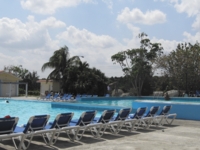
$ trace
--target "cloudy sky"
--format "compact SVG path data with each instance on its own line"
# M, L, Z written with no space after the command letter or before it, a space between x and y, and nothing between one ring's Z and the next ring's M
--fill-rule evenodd
M16 66L21 65L30 71L36 71L41 78L46 78L51 70L47 70L41 73L41 66L50 59L54 51L65 45L69 47L70 56L78 55L83 56L82 61L87 61L91 67L95 67L105 73L107 77L115 76L119 76L123 75L119 65L112 63L111 56L123 50L139 47L139 40L137 36L140 32L145 32L153 42L159 42L163 45L165 53L168 53L176 48L177 44L183 42L189 42L193 44L197 41L200 41L200 0L0 0L0 70L3 70L4 66L14 65Z

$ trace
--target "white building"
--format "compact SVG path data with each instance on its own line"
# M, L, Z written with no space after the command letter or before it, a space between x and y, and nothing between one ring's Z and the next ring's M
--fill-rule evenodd
M60 90L61 90L59 81L52 80L48 80L48 83L46 79L41 79L43 80L39 80L36 82L40 83L40 94L43 95L44 95L46 91L50 92L51 91L56 92L60 92Z
M19 84L20 78L19 78L12 74L4 71L0 71L0 97L7 97L18 96L19 94Z

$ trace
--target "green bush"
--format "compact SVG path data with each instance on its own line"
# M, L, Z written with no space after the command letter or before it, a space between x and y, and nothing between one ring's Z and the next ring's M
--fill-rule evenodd
M19 87L19 92L20 96L21 94L25 94L25 90L20 88Z
M38 91L28 91L28 95L31 95L36 96L40 95L40 92Z

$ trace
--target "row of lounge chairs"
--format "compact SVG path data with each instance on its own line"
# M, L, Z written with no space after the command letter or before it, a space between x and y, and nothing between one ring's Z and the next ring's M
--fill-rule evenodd
M162 125L164 120L170 125L176 117L176 114L168 114L172 106L165 106L160 113L161 114L156 115L160 107L155 106L151 108L147 114L145 114L147 107L138 108L135 114L131 114L132 108L127 108L121 109L115 116L116 110L105 110L100 117L96 117L97 111L89 111L83 112L79 119L72 119L74 114L75 113L66 113L58 114L56 118L55 118L53 122L48 122L50 115L44 115L32 116L25 125L21 127L17 125L19 119L18 117L4 118L0 118L0 140L12 139L13 142L16 149L22 149L24 150L28 148L32 141L34 136L39 135L43 137L44 141L47 145L51 145L55 144L59 137L60 133L65 132L68 138L72 141L77 140L81 140L85 132L86 131L90 131L92 136L95 138L101 138L105 132L109 131L113 134L118 134L121 130L123 128L130 132L133 130L136 130L141 127L144 128L148 128L152 125L158 125L156 126ZM19 139L19 145L16 145L15 139ZM169 117L173 117L169 123L168 119Z
M53 97L50 93L48 94L46 94L48 95L40 99L46 100L50 100L57 101L57 100L62 101L75 101L77 97L78 99L79 98L94 97L98 97L98 95L85 95L87 94L79 95L81 94L76 95L76 97L75 97L71 94L65 94L61 96L60 95L56 93L56 95L55 93Z

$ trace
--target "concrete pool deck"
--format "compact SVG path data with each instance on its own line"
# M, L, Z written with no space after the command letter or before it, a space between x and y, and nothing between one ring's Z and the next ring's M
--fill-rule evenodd
M113 135L108 132L105 133L101 139L95 139L89 134L84 135L81 141L78 141L74 143L69 140L64 133L60 135L59 139L54 146L48 146L44 144L42 137L34 137L33 141L28 149L29 150L81 150L85 149L90 150L100 150L104 149L109 150L123 150L121 149L130 150L200 150L200 121L182 120L178 120L176 119L173 123L173 125L167 126L167 125L160 127L155 127L153 126L149 129L142 129L130 132L123 130L117 135ZM11 140L5 141L0 141L0 150L10 150L15 149ZM15 99L37 99L34 97L18 97Z
M156 127L152 127L149 129L141 129L136 131L130 132L123 130L117 135L113 135L108 132L105 133L101 139L93 139L91 135L86 133L82 140L74 143L69 140L64 133L60 135L59 139L54 146L48 146L44 144L42 137L34 137L33 141L28 149L31 150L81 150L85 149L90 150L100 150L104 149L109 150L123 150L121 149L130 150L200 150L200 121L176 120L175 120L172 125L168 126ZM4 149L10 150L14 149L13 144L10 140L5 141L0 141L0 150L6 150Z

